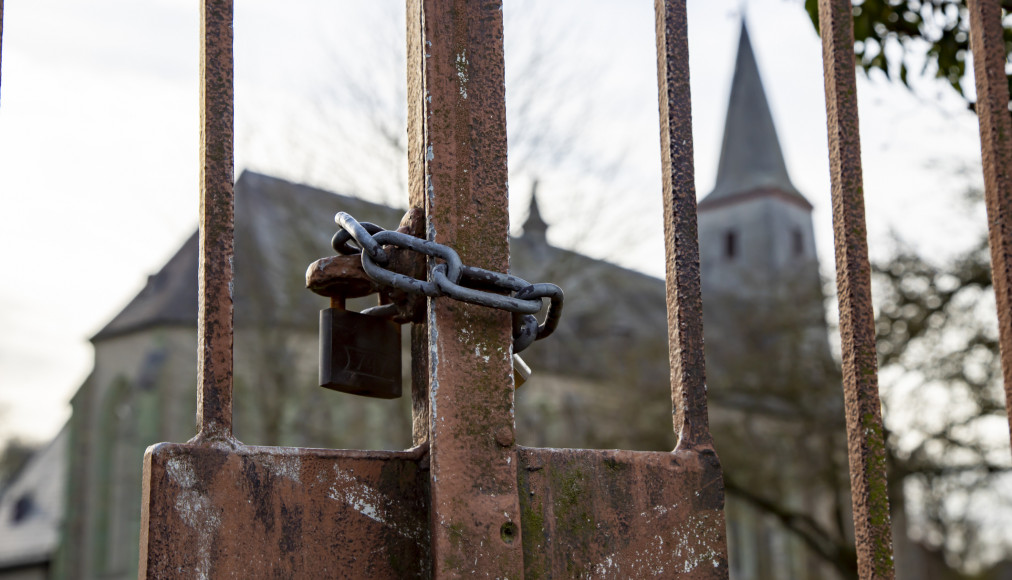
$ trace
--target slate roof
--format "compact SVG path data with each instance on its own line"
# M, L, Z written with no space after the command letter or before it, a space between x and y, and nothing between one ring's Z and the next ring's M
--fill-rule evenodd
M252 322L292 323L301 325L302 315L309 313L316 320L319 298L303 288L305 270L312 261L333 253L329 241L336 229L332 216L338 211L346 211L363 221L369 221L388 227L396 227L403 211L245 170L235 184L235 308L236 326ZM196 231L158 273L150 276L143 290L91 340L97 341L161 325L195 326L197 318L198 235Z
M66 426L46 447L35 454L21 472L0 497L0 570L45 563L50 560L58 544L62 518L64 514L64 488L66 481L68 428Z
M535 180L532 192L530 205L527 218L523 226L523 236L530 238L536 237L543 240L546 237L548 225L541 215L537 200L537 196L538 182Z
M196 282L198 267L197 261L198 245L198 233L194 232L178 251L157 274L149 276L146 284L142 291L98 333L92 339L98 340L157 325L192 325L197 318L197 302L189 291Z
M235 184L235 322L238 333L246 323L288 325L294 328L313 328L318 322L318 310L326 307L326 300L304 289L304 272L311 262L334 253L329 242L336 229L332 215L344 210L362 221L370 221L386 228L396 228L404 211L257 173L245 171ZM555 282L567 293L562 323L553 338L540 342L524 353L525 360L538 369L602 378L613 376L623 368L621 361L637 359L649 352L666 349L666 315L664 281L546 244L545 225L535 204L523 229L530 234L511 239L512 271L531 282ZM157 274L151 276L145 288L91 340L99 341L161 325L196 326L197 311L197 233L190 238ZM667 382L667 364L656 364L641 373L643 379Z
M791 182L785 162L746 26L743 20L741 29L734 74L732 81L716 182L713 190L699 202L699 209L736 197L761 191L774 191L811 209L810 204Z

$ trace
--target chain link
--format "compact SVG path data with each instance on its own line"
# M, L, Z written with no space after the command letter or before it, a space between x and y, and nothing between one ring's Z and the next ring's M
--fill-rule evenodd
M340 228L331 241L336 252L345 255L361 254L363 270L376 282L408 293L430 297L447 297L464 302L512 312L513 342L514 353L519 353L536 340L546 338L554 332L561 318L564 295L562 289L555 284L545 283L532 284L516 276L464 265L456 252L448 246L395 231L387 230L368 222L359 222L347 213L339 212L334 219ZM383 245L399 247L443 261L432 268L430 280L421 280L387 269L389 257ZM384 305L363 310L365 314L386 317L394 316L397 312L393 305ZM545 297L550 300L544 323L540 324L534 315L542 310Z

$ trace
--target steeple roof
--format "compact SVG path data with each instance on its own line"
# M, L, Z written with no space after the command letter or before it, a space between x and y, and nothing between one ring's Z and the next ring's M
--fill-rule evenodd
M763 192L774 192L810 207L812 206L795 187L790 180L746 26L743 19L728 106L723 141L715 187L700 203L701 208L718 201L723 202L742 195Z
M541 243L545 243L546 234L548 225L541 216L537 201L537 197L538 181L535 180L532 187L531 200L528 216L523 226L523 236L529 238L537 238Z

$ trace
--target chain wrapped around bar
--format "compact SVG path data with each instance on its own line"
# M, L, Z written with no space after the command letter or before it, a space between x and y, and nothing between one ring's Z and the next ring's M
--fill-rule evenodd
M549 283L532 284L516 276L464 265L456 252L450 247L397 231L387 230L368 222L360 222L347 213L339 212L334 219L340 228L331 241L333 248L341 255L361 255L362 266L367 275L376 283L416 296L443 297L511 312L513 329L513 351L516 355L534 342L550 336L558 326L562 313L564 294L559 286ZM432 269L431 280L421 280L387 269L389 258L384 245L397 247L443 260ZM385 304L364 310L363 314L385 317L393 317L399 312L395 304ZM542 310L544 297L550 300L544 323L539 323L535 315Z

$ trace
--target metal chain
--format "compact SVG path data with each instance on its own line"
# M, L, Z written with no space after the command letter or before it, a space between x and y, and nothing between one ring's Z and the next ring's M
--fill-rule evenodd
M448 297L460 301L508 311L513 314L512 327L514 353L519 353L536 340L546 338L554 332L561 318L564 296L562 289L555 284L541 283L532 284L516 276L464 265L456 252L450 247L403 233L384 229L372 223L358 221L347 213L340 212L335 215L335 221L341 229L333 236L332 245L337 252L344 255L361 254L362 265L367 275L376 282L408 293L430 297ZM431 280L420 280L390 270L385 267L390 259L383 245L403 248L443 261L432 269ZM386 317L396 315L396 305L383 305L363 310L364 314ZM540 324L534 315L542 310L544 297L550 300L544 323Z

